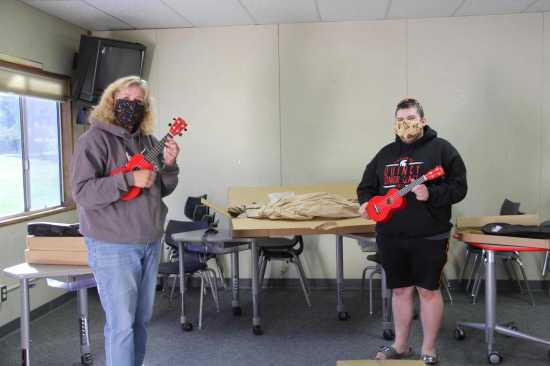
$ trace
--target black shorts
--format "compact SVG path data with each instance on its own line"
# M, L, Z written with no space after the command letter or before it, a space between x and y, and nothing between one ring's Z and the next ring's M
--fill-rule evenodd
M386 273L388 287L392 289L412 286L416 286L429 290L436 290L440 287L440 283L442 272L447 260L448 239L438 240L433 240L421 238L412 239L390 238L377 236L378 253L382 265Z

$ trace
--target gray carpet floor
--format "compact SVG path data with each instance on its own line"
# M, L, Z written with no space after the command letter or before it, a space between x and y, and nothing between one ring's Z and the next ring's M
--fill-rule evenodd
M145 366L194 365L208 366L235 365L243 366L254 365L318 365L335 366L337 360L369 359L373 356L378 346L388 343L381 338L382 328L379 302L374 316L368 315L368 300L361 302L359 291L351 290L345 292L345 302L351 316L349 321L339 321L336 316L336 298L334 290L312 290L313 309L308 309L300 290L270 288L261 293L264 336L253 336L251 329L251 300L249 291L242 290L243 317L232 316L230 292L225 292L220 313L216 313L212 300L205 303L204 329L185 333L179 328L179 316L177 308L169 306L167 299L159 293L150 330ZM47 365L51 366L78 365L80 360L76 315L76 303L74 299L31 323L32 342L31 359L33 366ZM481 331L467 330L466 339L460 342L454 339L454 323L458 320L482 321L484 317L483 298L475 305L470 304L463 292L455 290L455 304L446 304L444 323L438 343L441 365L487 365L486 349ZM524 296L511 293L498 294L497 320L514 321L520 330L535 335L550 338L550 295L539 291L536 295L537 307L531 307ZM497 335L497 348L503 356L503 365L549 365L548 351L550 347ZM103 330L104 317L97 296L90 293L90 329L94 365L104 365ZM0 339L0 365L20 365L19 332L15 332ZM198 312L198 291L191 290L189 304L190 314L195 326ZM413 323L412 345L418 353L421 342L421 329L419 321Z

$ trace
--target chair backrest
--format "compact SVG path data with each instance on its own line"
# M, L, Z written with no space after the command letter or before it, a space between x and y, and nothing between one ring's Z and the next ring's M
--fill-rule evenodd
M520 203L518 202L514 202L507 199L505 199L502 204L501 207L500 211L500 215L518 215L523 214L519 211Z
M176 233L186 232L190 231L207 229L210 224L206 221L187 221L169 220L165 231L165 235L164 239L166 244L173 248L177 248L177 243L173 240L171 236Z
M199 196L189 196L186 201L185 206L184 212L186 217L193 221L202 221L205 216L209 215L209 207L202 204L201 201L203 198L206 199L208 195L204 194Z
M294 238L294 247L297 243L298 245L298 247L293 250L295 250L295 254L298 255L302 254L302 253L304 249L304 244L303 237L300 235L296 235Z

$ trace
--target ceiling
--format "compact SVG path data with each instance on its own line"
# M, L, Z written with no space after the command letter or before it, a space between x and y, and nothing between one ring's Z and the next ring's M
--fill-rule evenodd
M489 15L540 12L550 11L550 0L20 0L25 3L40 10L91 31L107 30L222 26L241 25L347 21L410 18L418 18Z

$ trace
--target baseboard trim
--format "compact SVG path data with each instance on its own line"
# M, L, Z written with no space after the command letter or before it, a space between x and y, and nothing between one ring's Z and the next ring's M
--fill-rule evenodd
M301 286L299 279L295 278L290 279L277 278L273 279L264 279L263 288L300 288ZM338 287L335 279L328 279L317 278L307 280L311 289L323 290L321 289L334 290ZM513 280L497 280L497 287L498 291L511 292L518 291L517 281ZM550 281L533 280L529 280L528 283L532 291L546 291L550 290ZM361 287L361 279L344 279L344 288L347 290L359 290ZM239 280L239 286L243 289L251 289L251 279L247 278ZM461 289L465 286L458 280L449 280L451 290L456 289ZM200 279L196 278L191 278L190 285L193 289L200 286ZM380 279L376 277L373 281L373 286L376 292L380 292ZM365 282L365 290L368 290L368 278ZM226 285L229 285L229 279L226 278ZM482 286L485 286L483 281Z
M31 321L44 315L64 304L72 299L76 297L76 292L68 292L42 305L31 311L30 317ZM15 331L20 329L20 317L19 317L0 327L0 339Z

